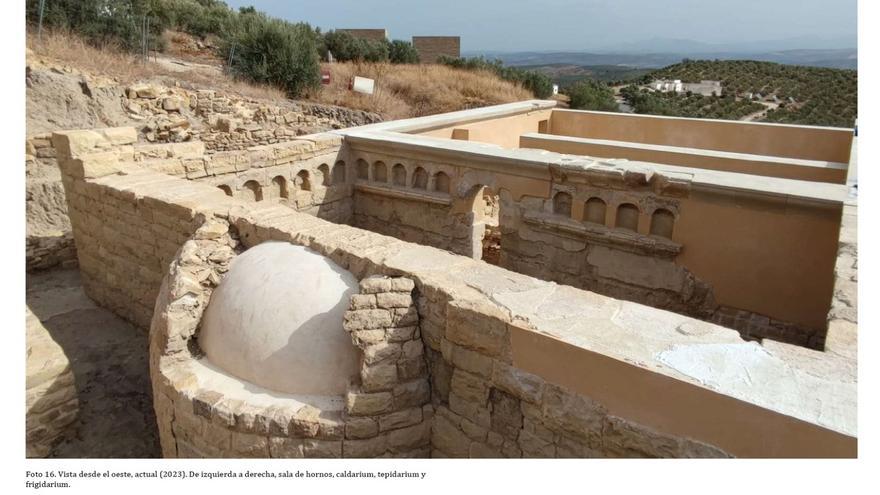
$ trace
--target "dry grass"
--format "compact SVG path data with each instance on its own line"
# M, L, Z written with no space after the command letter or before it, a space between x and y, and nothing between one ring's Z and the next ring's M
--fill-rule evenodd
M386 119L393 119L428 115L529 99L533 98L532 93L516 84L502 80L489 71L467 71L440 65L402 65L363 63L335 63L322 66L331 71L331 84L323 87L309 98L315 101L378 113ZM348 82L354 75L375 79L377 88L373 96L348 91Z
M222 73L219 68L206 65L202 66L195 66L190 70L173 70L153 58L145 64L139 57L112 46L95 47L74 34L57 32L43 32L42 40L38 42L35 35L27 33L28 63L40 60L52 63L59 63L93 75L111 78L124 85L142 81L159 80L166 85L177 84L194 89L216 89L255 99L286 100L285 93L281 90L272 86L255 84L237 80Z
M306 96L307 100L377 113L387 120L427 115L517 101L533 98L532 93L516 84L502 80L489 71L467 71L439 65L402 65L362 63L335 63L322 66L331 71L332 84L323 86ZM280 101L286 100L285 93L278 88L237 80L222 73L217 65L193 64L188 71L172 70L174 65L160 59L144 63L139 57L112 46L94 47L75 35L63 32L44 32L41 43L29 32L27 40L28 62L33 63L39 60L68 66L93 75L111 78L124 85L142 81L155 80L165 85L179 85L193 89L214 89L256 99ZM376 92L372 96L348 91L348 81L355 75L376 79ZM192 40L173 32L165 39L169 44L169 53L179 55L181 51L192 52L190 48L172 46L176 43L191 44ZM206 62L210 60L207 55L198 61ZM193 60L196 55L189 53L188 59Z

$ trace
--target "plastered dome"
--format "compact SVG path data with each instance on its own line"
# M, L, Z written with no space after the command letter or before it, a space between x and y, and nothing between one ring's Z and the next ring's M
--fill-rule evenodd
M328 395L344 394L351 377L357 374L359 357L348 335L343 328L343 315L348 306L350 295L356 292L358 284L352 274L325 257L306 248L282 242L267 242L249 249L233 260L226 276L213 293L204 314L199 342L209 361L214 365L237 377L271 390L293 394Z

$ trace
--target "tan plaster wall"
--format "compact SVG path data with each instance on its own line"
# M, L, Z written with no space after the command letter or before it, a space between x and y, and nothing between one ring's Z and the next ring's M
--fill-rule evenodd
M685 166L699 168L774 177L841 184L846 184L847 170L830 166L809 166L768 160L730 157L685 150L678 151L649 149L624 143L618 145L583 141L579 142L555 139L551 136L520 136L520 148L532 148L564 153L614 159L624 159Z
M461 129L469 131L467 140L495 144L508 149L514 149L520 146L519 138L522 134L539 132L539 123L550 118L552 110L543 110L489 120L445 127L417 134L434 137L452 139L454 130Z
M685 247L675 261L711 284L718 303L739 308L824 331L833 289L833 278L840 224L841 206L812 207L782 198L749 197L744 194L708 194L700 192L682 200L680 217L676 220L673 239Z
M553 110L550 122L550 134L578 137L674 146L814 160L848 163L851 149L852 131L847 129L693 119L568 110Z
M738 457L831 458L848 458L857 456L857 443L855 439L831 434L824 429L803 421L783 421L771 411L706 390L684 390L677 381L666 376L633 373L631 366L603 355L590 352L552 338L543 337L527 330L511 327L511 340L514 365L597 400L608 406L609 413L653 424L662 424L662 430L704 439L711 444L724 446ZM701 420L706 416L714 417L714 421L708 422Z

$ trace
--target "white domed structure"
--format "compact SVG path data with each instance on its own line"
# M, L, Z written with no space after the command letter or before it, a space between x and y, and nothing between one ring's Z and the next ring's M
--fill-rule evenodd
M348 334L343 328L343 316L348 306L350 295L357 292L358 284L352 274L325 257L306 248L282 242L267 242L249 249L232 261L226 276L212 294L202 321L199 343L211 363L231 374L265 388L290 394L331 395L344 394L352 377L358 374L359 355Z

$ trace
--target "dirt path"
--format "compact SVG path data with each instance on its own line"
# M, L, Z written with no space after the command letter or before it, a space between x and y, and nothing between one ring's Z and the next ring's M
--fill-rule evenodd
M79 414L67 437L54 447L49 457L72 458L128 458L161 457L151 396L148 368L148 342L146 333L134 327L106 310L95 305L83 292L78 270L56 270L28 275L26 285L26 303L66 354L73 370L80 403Z
M778 103L764 102L757 102L760 104L765 106L765 108L761 110L745 116L739 119L741 121L750 122L754 121L760 117L764 116L768 110L772 109L776 109L779 105Z

